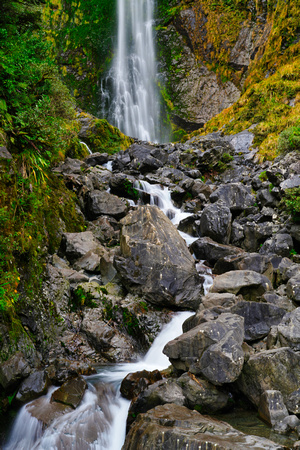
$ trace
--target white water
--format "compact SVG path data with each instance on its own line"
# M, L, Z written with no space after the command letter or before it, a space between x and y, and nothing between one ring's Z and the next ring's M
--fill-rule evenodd
M175 315L170 323L166 325L154 341L146 356L137 363L121 364L104 368L96 375L87 378L88 388L79 407L75 410L58 418L43 432L41 424L37 419L33 418L28 411L30 403L21 409L4 450L67 450L71 449L78 450L88 449L93 450L120 450L125 440L126 422L130 402L121 397L119 388L122 380L129 373L146 369L150 371L157 369L161 370L169 367L169 360L162 352L165 345L170 341L182 333L182 323L194 313L188 312L180 312ZM160 207L172 220L175 225L190 214L183 213L177 208L173 206L168 188L150 184L142 180L136 187L150 194L150 202ZM48 395L41 399L42 408L47 408L53 389ZM206 276L205 290L207 291L212 282L211 275ZM189 241L195 239L185 234Z
M92 152L86 143L82 141L80 141L81 146L82 145L88 150L89 154L92 154Z
M160 142L160 109L157 84L156 83L157 68L154 44L153 27L154 0L118 0L118 34L116 54L110 71L105 83L113 85L113 101L101 83L101 97L102 105L111 101L109 108L109 120L123 132L127 135L148 141Z

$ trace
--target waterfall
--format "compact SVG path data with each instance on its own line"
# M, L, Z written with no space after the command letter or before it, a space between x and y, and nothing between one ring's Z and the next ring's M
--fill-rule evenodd
M160 127L160 108L158 90L156 81L157 71L153 31L154 0L118 0L118 30L117 47L113 64L105 83L112 86L112 100L101 84L101 99L102 105L110 102L108 116L109 121L127 135L147 141L161 142Z

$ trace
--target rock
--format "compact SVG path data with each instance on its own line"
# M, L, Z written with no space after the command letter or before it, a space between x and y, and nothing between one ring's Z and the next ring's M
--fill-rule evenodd
M219 385L235 381L241 373L244 361L242 346L244 335L244 331L243 318L234 314L223 313L215 320L201 324L180 336L167 344L163 351L169 358L174 367L180 370L187 370L196 375L201 375L208 379L212 384Z
M300 185L300 175L298 174L299 175L294 175L280 183L280 187L284 192L287 188L288 189L298 188Z
M78 407L83 397L84 393L87 388L87 384L81 376L77 378L73 379L66 382L58 389L52 394L51 398L51 402L61 403L74 409Z
M135 189L134 185L135 181L136 180L132 177L128 175L121 173L116 173L111 177L109 182L110 190L111 193L116 195L122 197L128 198L136 200L139 198L139 191Z
M249 270L257 272L266 276L271 280L273 273L273 267L269 257L255 253L245 253L242 249L239 253L237 247L233 247L233 249L236 249L236 253L231 255L226 256L219 259L214 266L214 274L221 274L229 271L240 270Z
M300 382L300 374L299 369L300 359L300 355L289 348L285 348L263 351L251 356L245 363L240 377L237 382L238 387L249 399L254 405L258 406L260 398L264 391L269 390L279 390L282 394L285 402L291 393L298 389Z
M33 373L25 380L23 382L20 387L16 396L16 399L21 402L24 403L35 399L42 395L46 395L50 381L45 371L39 371Z
M162 379L161 373L157 370L150 372L146 370L133 373L129 373L123 380L121 384L120 391L123 396L128 399L131 400L135 398L144 390L150 385Z
M12 158L12 156L5 146L0 146L0 160L2 159L11 160Z
M117 331L115 327L111 326L103 321L103 315L102 308L96 308L94 309L90 309L84 312L84 317L82 322L81 329L85 334L92 347L103 357L110 362L124 362L132 359L135 355L132 343L129 338Z
M82 170L88 167L87 166L83 161L82 161L75 159L74 159L67 157L63 163L62 163L57 167L53 169L53 172L57 173L68 174L82 174Z
M196 309L199 305L202 288L199 277L195 268L195 262L188 250L185 243L174 226L161 210L154 206L142 206L131 212L121 222L122 227L120 241L120 256L115 256L114 264L125 286L130 292L145 295L150 302L157 305L180 309Z
M287 396L286 403L287 408L290 413L298 415L300 414L300 388L299 388Z
M211 194L210 199L211 202L216 202L222 200L231 211L242 211L247 208L254 205L255 201L255 198L249 191L245 186L240 183L228 183L219 187Z
M282 395L280 391L276 390L266 390L262 395L259 402L258 411L259 415L262 419L273 427L279 422L286 418L289 414L287 409L284 403Z
M266 303L261 303L248 301L241 301L232 307L231 306L231 311L233 314L237 314L243 317L244 319L245 341L254 341L262 338L268 335L271 327L280 323L285 313L285 310L274 305Z
M17 352L10 358L6 361L0 364L0 384L4 389L11 388L15 387L21 380L29 375L31 371L30 367L27 361L24 356L22 352Z
M95 190L87 193L86 202L86 214L89 220L93 220L97 219L100 215L105 215L114 217L115 219L119 219L125 216L127 212L128 208L126 204L120 198L105 191Z
M92 231L93 235L97 239L103 244L110 246L119 243L119 224L115 218L107 216L101 216L94 221L89 223L87 231Z
M268 206L275 207L278 205L278 201L272 192L271 193L269 189L262 189L258 191L257 196L256 198L258 203L263 206Z
M89 252L93 253L97 251L103 252L105 251L99 242L94 238L93 233L89 231L78 233L64 233L62 239L59 251L59 255L66 256L69 262L73 264L77 260L82 257L83 257Z
M215 293L229 292L235 294L241 294L245 299L250 300L255 300L266 292L271 290L272 286L268 278L256 272L248 270L238 270L234 271L230 271L216 277L210 290L210 292Z
M289 234L285 233L280 233L265 241L261 248L260 247L259 253L264 254L268 254L273 253L284 257L288 257L290 254L290 252L293 247L293 240L291 236Z
M201 260L205 260L213 265L220 259L226 258L227 256L231 256L235 257L244 251L240 248L228 245L221 244L216 242L209 237L202 237L193 242L191 246L191 250L195 255L197 259Z
M151 145L145 144L138 144L134 143L128 150L131 162L131 166L135 169L138 169L142 173L146 173L155 171L161 167L163 167L163 163L158 159L152 156L150 153L153 148Z
M204 379L201 379L190 373L186 373L177 379L177 382L182 389L185 399L185 403L190 409L194 409L202 413L212 414L223 409L227 406L229 399L229 395L224 392L224 393L215 386Z
M281 347L285 347L289 346L291 348L295 351L300 351L300 308L298 308L293 311L285 315L282 320L279 324L277 328L278 337Z
M232 215L228 207L221 203L217 202L217 203L205 207L201 215L200 222L200 231L201 235L205 237L209 237L219 243L224 244L228 244L230 239L231 229L231 223Z
M106 153L102 153L96 152L88 156L84 159L85 164L89 167L93 167L97 165L102 165L107 163L108 161L108 154Z
M155 407L155 406L162 405L169 403L174 404L181 406L185 404L185 398L183 394L182 390L175 380L171 379L164 379L152 384L142 391L135 401L131 405L128 414L127 425L131 425L135 419L138 414L144 413Z
M287 284L287 296L297 303L300 303L300 276L299 274L294 277L290 278Z
M286 448L267 439L261 437L246 435L241 432L236 430L228 424L200 414L196 411L192 411L183 406L172 404L167 404L158 406L144 414L140 414L127 435L123 448L123 450L147 450L160 449L164 450L185 449L200 449L204 448L211 449L226 449L243 450L247 449L282 450Z

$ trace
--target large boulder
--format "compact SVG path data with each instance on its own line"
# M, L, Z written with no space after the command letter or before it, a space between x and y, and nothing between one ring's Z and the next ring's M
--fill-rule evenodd
M86 202L86 214L89 220L94 220L103 215L111 216L117 219L124 217L127 212L128 208L127 204L118 197L109 193L105 191L95 190L87 193Z
M217 203L206 206L203 211L200 220L200 231L202 236L206 236L222 244L228 244L230 239L231 229L231 223L232 215L229 208L221 202L217 202Z
M225 292L229 292L235 294L242 294L246 300L255 300L266 292L271 290L272 286L268 278L256 272L248 270L238 270L236 271L230 271L216 277L210 290L211 292L220 293Z
M24 380L20 387L16 396L16 399L21 402L24 403L37 398L42 395L46 394L50 381L45 371L39 371L31 374L28 378Z
M290 278L287 284L287 296L297 303L299 304L300 302L300 274L298 274L291 278Z
M195 267L195 262L184 241L172 223L157 206L142 206L131 212L121 221L122 227L120 241L120 255L115 257L115 266L121 277L123 283L130 292L145 295L151 303L161 306L167 306L178 309L196 309L200 302L202 286Z
M17 352L10 358L4 362L0 366L0 385L5 389L12 388L18 384L18 382L29 375L31 371L28 361L24 357L23 353Z
M300 351L300 308L298 308L293 311L285 315L280 323L277 328L277 337L280 343L283 347L287 346L291 348L296 351Z
M267 336L272 326L279 324L285 313L285 310L269 303L265 303L246 301L240 301L231 308L231 312L239 315L244 318L245 336L245 341L254 341Z
M171 362L177 369L186 371L187 370L194 374L203 376L215 385L219 385L232 382L236 380L240 374L244 363L244 357L242 346L244 335L244 319L240 316L228 313L223 313L215 320L203 323L180 336L167 344L163 351L169 358Z
M300 373L299 369L300 359L300 355L289 348L286 347L278 349L263 351L251 356L244 366L240 377L237 382L239 388L250 400L254 405L258 406L260 401L261 395L268 390L279 390L282 394L285 402L291 393L298 389L300 384Z
M272 253L285 257L289 257L290 255L290 251L292 250L293 246L293 240L291 236L289 234L285 233L278 233L278 234L266 240L262 246L259 251L259 253L264 254L268 254Z
M222 185L210 195L210 201L215 202L221 200L229 207L231 211L242 211L247 208L253 206L255 202L255 198L243 184L239 183L227 183L229 184Z
M59 250L59 254L66 257L70 263L74 263L77 260L81 258L85 258L88 253L90 258L86 259L90 259L92 254L97 255L105 254L105 250L97 240L91 231L86 231L79 233L64 233L62 237L61 245ZM98 264L98 266L100 262L100 258Z
M83 397L84 393L87 388L87 383L82 377L78 377L67 381L58 389L52 394L51 398L51 402L61 403L74 409L79 405Z
M216 263L219 259L223 259L229 256L235 257L245 252L241 249L233 246L221 244L216 242L209 237L201 237L192 243L191 247L191 251L195 254L196 258L207 261L212 265Z
M196 411L192 411L183 406L172 404L167 404L158 406L144 414L140 414L131 428L126 438L123 450L147 450L160 449L164 450L185 449L205 449L243 450L247 449L282 450L286 448L265 438L245 434L236 430L227 423L202 415Z

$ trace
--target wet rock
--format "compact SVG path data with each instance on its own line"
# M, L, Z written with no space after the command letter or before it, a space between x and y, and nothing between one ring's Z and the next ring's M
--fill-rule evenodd
M42 395L46 394L50 383L50 381L47 375L44 371L33 372L26 380L24 380L20 387L16 396L16 399L21 402L24 403L35 399Z
M277 390L266 390L262 395L259 402L258 411L259 415L262 419L273 427L279 422L286 418L289 414L284 402L281 392Z
M122 197L134 199L136 200L139 196L139 192L135 189L134 184L135 180L134 177L121 173L116 173L111 177L109 181L110 191L113 194Z
M129 155L132 168L137 169L142 173L146 173L155 171L164 165L159 159L158 159L151 155L150 153L153 148L151 145L143 144L138 144L134 143L128 150Z
M293 414L299 415L300 413L300 388L299 388L286 397L286 405L289 412Z
M271 280L273 273L273 267L269 257L255 253L245 253L239 248L240 252L220 258L216 263L214 267L214 274L221 274L229 271L240 270L249 270L257 272L266 276ZM232 247L237 249L237 247Z
M291 393L298 389L300 382L300 374L299 369L300 359L300 355L289 348L285 348L263 351L251 356L245 363L241 375L238 380L237 384L239 388L250 400L254 405L258 406L260 398L264 391L269 390L279 390L282 394L285 402Z
M163 351L169 358L174 367L180 370L187 370L196 375L201 375L208 379L212 384L219 385L235 381L241 372L244 361L242 346L244 335L244 321L242 317L233 314L223 313L215 320L201 324L180 336L167 344Z
M155 206L142 206L128 214L121 222L122 226L121 235L121 255L115 257L115 266L125 286L130 292L145 295L150 302L157 305L180 309L196 309L199 304L202 289L199 277L195 268L194 260L179 233L167 217Z
M285 233L280 233L265 241L261 248L260 247L259 253L264 254L268 254L273 253L284 257L288 257L290 254L290 252L293 247L293 242L292 238L289 234Z
M185 373L177 379L177 382L182 389L184 395L186 400L185 405L202 413L212 414L223 409L227 406L229 399L229 395L223 392L206 380L198 377L190 373Z
M235 294L242 294L246 300L255 300L266 292L271 290L272 286L268 278L256 272L248 270L238 270L236 271L230 271L216 277L210 290L210 292L218 292L220 293L225 292L229 292Z
M245 340L248 341L254 341L262 338L268 335L271 327L280 323L285 314L285 310L274 305L266 303L261 303L248 301L240 301L230 309L233 314L238 314L244 318Z
M191 244L191 251L195 254L196 258L200 260L207 260L211 265L215 264L218 260L231 256L235 257L244 251L237 247L221 244L215 241L209 237L201 237Z
M228 244L230 239L231 229L231 223L232 215L228 207L221 203L215 203L204 208L200 220L200 231L201 235L205 237L209 237L219 243L224 244Z
M191 411L185 407L174 404L166 404L161 406L158 406L144 414L140 414L127 435L125 443L123 447L124 450L151 450L159 448L163 450L183 449L216 448L241 450L259 448L266 450L284 450L284 447L264 438L246 435L236 430L228 424L202 415L195 411Z
M128 208L124 201L116 196L104 191L95 190L87 193L86 202L86 213L89 220L94 220L103 215L111 216L117 219L124 217L127 212Z
M146 370L133 373L129 373L123 380L121 384L120 390L122 395L126 398L130 400L137 397L138 395L150 385L162 379L161 373L157 370L150 372Z
M278 338L281 346L283 347L288 346L295 351L300 351L300 308L298 308L293 311L285 315L280 323L277 328Z
M185 399L181 387L177 384L176 380L170 379L165 380L161 380L149 386L143 391L140 394L135 401L131 404L128 415L127 425L131 425L135 419L138 414L144 413L148 411L156 406L170 403L180 406L184 405Z
M51 395L51 402L61 403L74 409L78 407L83 397L84 393L87 388L87 384L82 377L80 377L70 380L65 383Z
M240 183L228 183L219 187L211 194L210 198L211 202L216 202L221 199L231 211L242 211L248 207L253 206L255 202L255 198L249 191L245 186Z
M103 153L95 152L84 159L85 164L89 167L93 167L97 165L101 165L100 166L107 163L108 161L108 157L109 157L107 153Z
M300 275L293 276L295 277L290 278L287 284L287 291L286 291L289 298L290 298L297 303L300 303Z
M10 358L4 362L0 366L0 384L4 389L11 388L17 385L21 380L29 375L31 371L31 369L27 361L24 356L22 352L17 352Z
M70 263L74 263L78 259L85 256L89 252L95 252L98 250L102 250L103 253L104 250L100 243L95 239L92 232L86 231L87 232L75 233L64 233L62 238L61 245L59 251L59 255L66 257Z
M84 313L84 317L82 322L81 329L85 334L92 347L103 357L110 362L122 362L130 360L136 355L132 343L129 338L119 332L113 325L111 326L103 321L103 313L102 308L97 308L95 309L90 309Z

